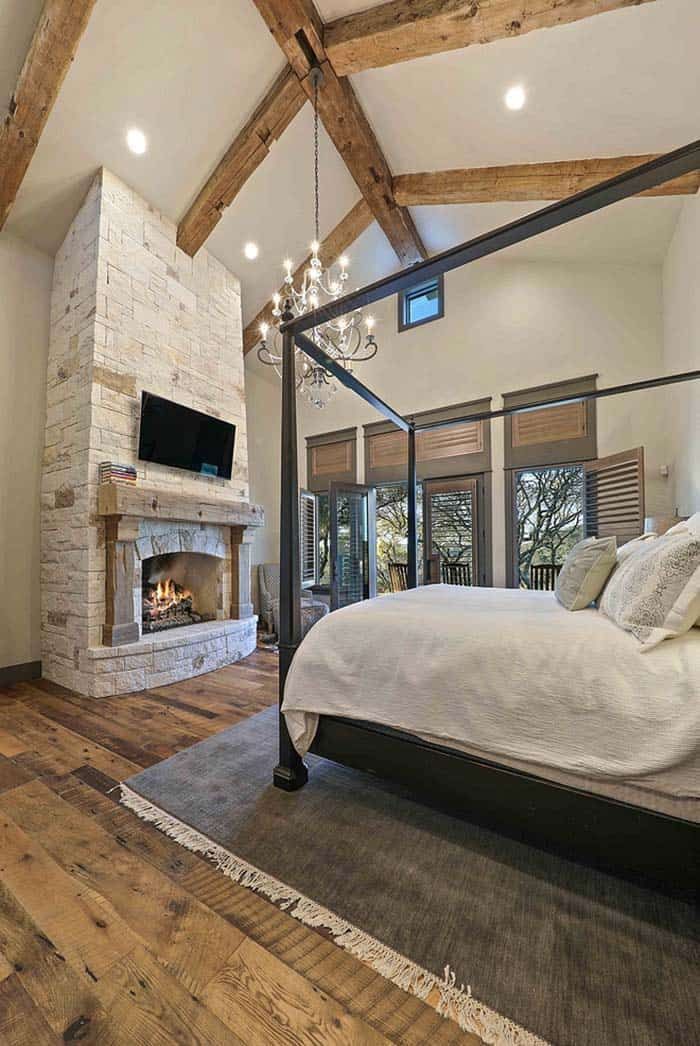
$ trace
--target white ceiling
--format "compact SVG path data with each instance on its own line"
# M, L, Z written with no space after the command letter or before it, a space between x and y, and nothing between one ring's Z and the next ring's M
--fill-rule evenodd
M698 137L700 5L696 0L658 0L567 26L358 74L352 80L394 172L667 150ZM57 249L96 169L105 164L176 222L285 63L251 0L99 0L8 221L9 230L51 253ZM282 257L303 258L312 235L311 162L311 114L307 105L225 213L207 246L242 279L244 319L249 321L278 285ZM680 204L678 200L633 200L518 248L519 256L659 261L666 249ZM429 251L437 251L535 208L535 204L414 208L414 216ZM9 99L41 6L41 0L0 0L0 104ZM330 141L321 134L321 231L324 236L360 196ZM351 250L353 282L364 283L394 269L398 263L382 233L374 225ZM371 0L320 0L318 6L325 19L366 7ZM511 114L501 103L506 87L521 81L529 93L525 110ZM135 158L124 146L125 131L135 124L150 138L147 155ZM250 238L261 246L256 262L245 261L241 247Z
M596 260L618 264L657 264L662 262L673 234L682 202L680 197L625 200L501 252L502 257L516 257L521 260L580 261ZM411 208L415 221L428 250L433 254L513 221L522 216L547 205L543 202L523 204L505 203Z

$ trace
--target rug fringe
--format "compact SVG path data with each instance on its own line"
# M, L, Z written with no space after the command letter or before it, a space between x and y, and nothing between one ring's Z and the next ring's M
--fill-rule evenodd
M425 1000L434 989L440 994L436 1010L441 1016L454 1021L465 1031L476 1034L489 1046L547 1046L546 1042L472 997L470 986L457 986L455 973L447 965L441 979L332 912L227 850L204 835L139 795L126 785L121 783L121 802L143 820L152 824L184 848L207 857L219 871L238 884L263 895L306 926L327 929L336 944L367 964L379 974L408 993Z

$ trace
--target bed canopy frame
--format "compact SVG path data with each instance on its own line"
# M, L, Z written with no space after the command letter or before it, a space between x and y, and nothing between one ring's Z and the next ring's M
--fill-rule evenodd
M466 818L522 840L674 892L696 893L700 863L700 827L695 823L563 785L425 741L377 724L322 715L311 752L339 763L395 780L426 798L456 810ZM279 761L272 774L275 786L291 792L305 785L309 771L292 744L281 709L287 675L301 639L301 586L295 364L297 347L408 435L408 588L417 587L416 432L482 420L488 420L565 402L598 399L700 379L700 369L513 407L477 413L455 419L421 424L397 411L317 346L306 334L316 326L435 277L483 258L700 168L700 140L389 276L296 319L286 312L283 325L279 643Z

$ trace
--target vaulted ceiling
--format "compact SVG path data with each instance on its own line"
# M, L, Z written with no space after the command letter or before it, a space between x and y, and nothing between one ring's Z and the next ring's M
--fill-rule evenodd
M433 48L434 27L401 23L401 11L452 9L461 5L392 1L359 21L337 22L365 8L363 0L317 0L309 34L318 58L328 63L322 116L331 134L321 131L321 224L324 237L336 229L365 192L372 215L356 214L353 235L367 226L349 250L358 283L386 273L423 251L434 252L536 207L538 201L513 195L500 202L401 207L399 185L389 175L663 152L698 138L700 6L696 0L571 0L569 4L538 4L564 21L578 12L577 20L547 29L511 21L507 37L482 44L450 39L450 50L394 63L391 49L397 38L402 53ZM298 91L306 89L303 49L297 53L296 22L308 17L310 0L119 0L97 0L11 210L5 228L51 253L58 247L96 169L103 163L176 223L182 222L227 151L236 144L231 205L216 211L205 244L242 279L245 322L253 319L279 284L282 257L303 261L312 232L312 111ZM573 253L617 260L659 260L671 235L681 197L631 200L591 222L582 236L568 231L530 248L540 256L563 257ZM43 7L41 0L0 0L0 105L8 106ZM125 149L125 132L135 125L148 135L149 151L138 158ZM284 101L271 111L258 109L292 62ZM502 104L505 90L517 82L527 89L527 105L518 113ZM523 9L522 2L491 0L490 4L464 4L486 18L493 9ZM259 259L249 263L241 252L247 239L259 244ZM362 147L346 148L355 126L365 135ZM357 69L338 81L332 66L334 53L339 67ZM362 183L363 170L376 172L375 185ZM444 42L454 29L439 26ZM347 47L359 31L360 43Z

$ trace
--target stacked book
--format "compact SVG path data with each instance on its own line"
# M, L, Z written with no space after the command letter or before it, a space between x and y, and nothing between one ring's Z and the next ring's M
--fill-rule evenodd
M136 484L137 477L136 470L133 466L106 461L99 464L99 480L100 484L117 482L121 483Z

